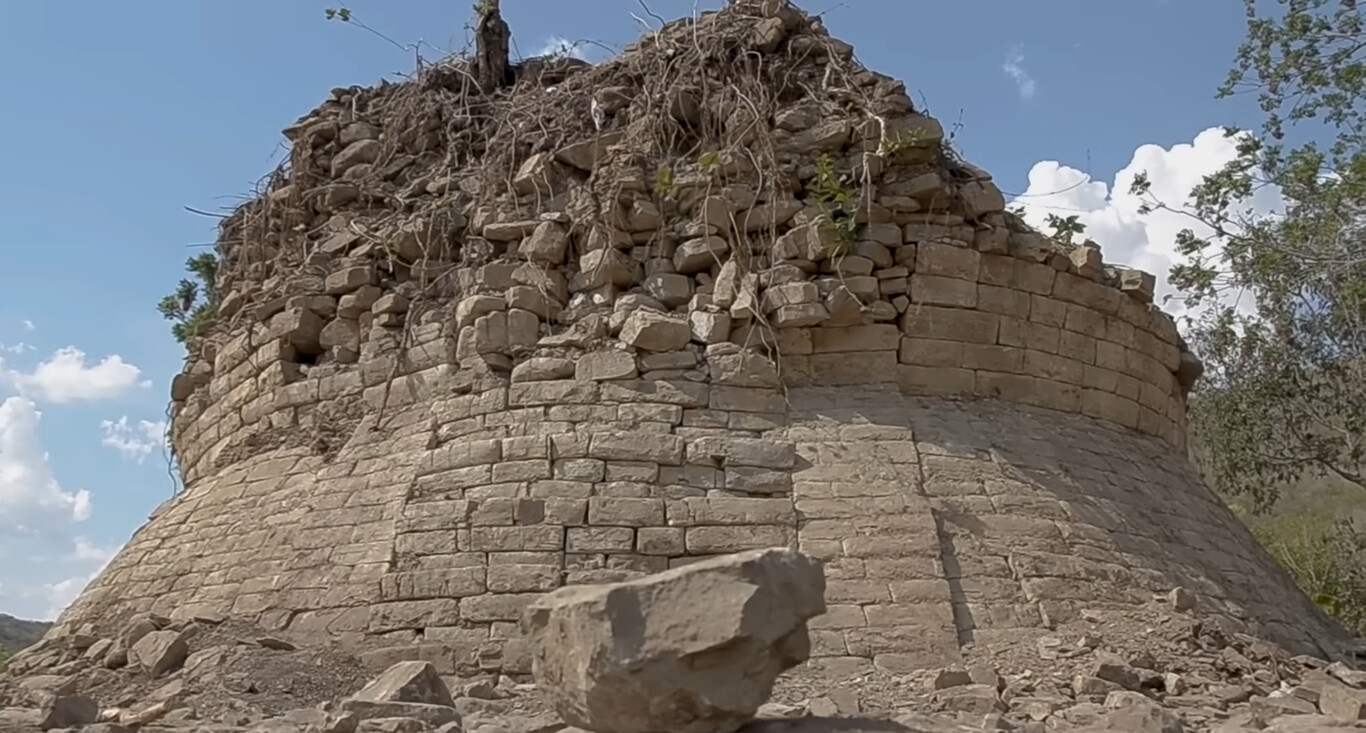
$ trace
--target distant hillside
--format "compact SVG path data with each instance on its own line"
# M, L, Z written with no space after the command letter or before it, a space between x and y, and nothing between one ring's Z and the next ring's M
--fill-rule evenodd
M29 621L16 618L0 612L0 651L8 653L14 653L36 642L45 634L52 624L48 622Z

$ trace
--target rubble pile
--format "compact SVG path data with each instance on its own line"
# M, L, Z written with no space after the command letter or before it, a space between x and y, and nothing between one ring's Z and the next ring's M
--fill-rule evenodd
M829 36L821 22L781 0L736 0L725 9L670 23L598 66L563 59L530 65L510 92L481 95L458 60L427 68L415 82L333 90L332 98L283 132L292 144L290 160L270 177L263 195L238 209L222 226L219 317L172 388L176 403L204 401L212 378L242 362L234 338L267 345L283 339L284 365L266 376L278 386L349 363L374 373L404 373L384 358L459 366L453 379L476 391L490 378L535 381L574 378L707 380L705 370L679 352L729 341L774 356L786 351L784 382L790 385L826 381L791 336L803 328L896 324L961 308L1015 314L1031 291L1050 294L1055 272L1071 276L1057 294L1137 322L1139 348L1156 359L1130 367L1121 351L1109 368L1134 371L1179 398L1149 406L1136 382L1120 395L1143 405L1097 406L1089 410L1178 444L1184 439L1180 397L1200 374L1169 318L1152 306L1152 276L1103 263L1098 245L1061 246L1011 216L989 174L956 158L938 121L914 109L903 83L859 66L850 46ZM329 415L301 414L294 419L323 434L359 417L334 403ZM995 255L1001 260L980 278L990 291L979 295L979 260ZM903 330L925 338L944 338L934 327L903 325ZM871 360L864 370L896 371L896 357ZM933 371L939 362L907 355L907 362ZM311 435L332 450L338 436ZM428 346L433 329L449 340ZM191 476L211 469L190 460ZM262 437L255 453L279 444ZM1005 382L985 391L1019 391ZM178 420L182 440L191 420Z
M623 583L567 587L546 596L524 613L536 660L533 680L502 675L441 676L430 662L418 660L381 665L328 650L297 647L288 639L221 618L146 616L132 620L116 639L78 634L48 638L17 656L0 683L0 730L175 733L334 733L377 732L634 733L669 730L697 733L823 733L827 731L1123 731L1127 733L1198 731L1324 731L1366 727L1366 673L1339 662L1296 656L1246 634L1225 618L1203 618L1192 612L1192 594L1177 588L1149 615L1150 633L1110 637L1124 621L1089 612L1091 632L1039 641L1046 666L1010 671L979 658L975 663L831 686L809 660L806 620L825 610L821 563L789 549L742 552Z

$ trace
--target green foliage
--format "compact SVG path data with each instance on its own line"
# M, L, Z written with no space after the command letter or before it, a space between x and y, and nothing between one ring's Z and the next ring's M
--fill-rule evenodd
M1057 243L1071 246L1074 242L1074 237L1083 234L1086 226L1079 221L1079 215L1071 215L1063 218L1049 212L1046 220L1052 231L1049 236Z
M1257 523L1252 528L1254 534L1271 555L1287 570L1300 588L1325 611L1336 618L1356 635L1366 635L1366 536L1350 521L1329 519L1315 515L1298 515Z
M343 7L339 8L325 8L325 15L326 19L331 20L335 19L344 22L350 22L352 18L350 9Z
M0 672L4 672L7 666L9 658L9 654L3 649L0 649Z
M497 5L495 0L479 0L473 6L473 11L476 17L482 21L492 13L496 9Z
M1171 280L1189 304L1198 307L1187 331L1192 346L1206 364L1205 376L1191 403L1191 425L1208 443L1212 483L1225 495L1248 497L1258 511L1274 503L1283 484L1306 475L1333 475L1366 490L1366 226L1366 131L1366 35L1362 14L1352 0L1278 0L1279 16L1260 15L1257 1L1247 0L1248 34L1220 96L1255 89L1265 120L1257 133L1225 132L1237 142L1237 158L1196 186L1185 214L1207 227L1208 236L1187 228L1177 236L1177 250L1190 261L1172 268ZM1270 185L1279 186L1287 205L1279 216L1257 216L1248 211L1247 198ZM1131 191L1145 198L1145 211L1170 207L1151 198L1150 180L1140 174ZM1303 136L1296 145L1286 142L1292 129Z
M853 244L858 226L854 217L857 197L847 174L839 174L835 169L833 158L828 154L822 154L817 161L814 175L807 185L807 193L815 197L837 239L826 256L838 256L848 250Z
M918 128L911 130L906 130L893 138L883 139L879 146L878 154L887 157L893 157L905 150L918 147L923 147L927 136L924 130Z
M182 279L173 293L164 297L156 307L165 319L173 321L172 335L178 342L185 344L198 335L216 319L219 302L219 294L216 287L219 262L214 253L206 253L187 259L185 268L198 280Z
M697 161L703 172L710 176L714 175L719 170L722 163L722 159L720 153L716 151L711 151L701 154Z
M662 201L672 201L676 199L678 192L675 183L674 171L670 168L664 167L657 171L653 181L653 191L656 197Z

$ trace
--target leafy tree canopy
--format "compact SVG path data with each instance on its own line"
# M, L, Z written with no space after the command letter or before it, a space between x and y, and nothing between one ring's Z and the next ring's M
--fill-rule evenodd
M216 288L219 261L213 253L205 253L186 260L186 271L192 274L195 279L181 279L175 291L161 299L157 307L164 318L173 321L172 334L177 341L183 344L195 337L216 318L219 295Z
M1259 131L1226 130L1237 142L1237 157L1197 186L1182 211L1204 227L1181 231L1176 245L1189 262L1172 268L1171 281L1192 309L1186 335L1206 366L1204 381L1191 399L1191 427L1205 445L1210 479L1224 494L1249 499L1257 511L1275 503L1281 485L1310 474L1330 475L1366 490L1366 230L1366 153L1363 149L1366 91L1366 30L1355 0L1278 0L1271 14L1259 13L1266 0L1247 0L1248 32L1219 96L1255 92L1265 118ZM1247 203L1252 195L1270 186L1279 187L1285 207L1271 215L1254 213ZM1146 211L1169 206L1151 197L1149 182L1142 174L1135 179L1132 191L1147 198Z

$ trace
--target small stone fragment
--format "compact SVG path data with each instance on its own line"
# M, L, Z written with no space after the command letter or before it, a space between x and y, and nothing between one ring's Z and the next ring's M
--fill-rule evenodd
M365 702L407 702L454 707L454 702L448 688L432 664L424 661L407 661L396 663L354 695L352 699Z

